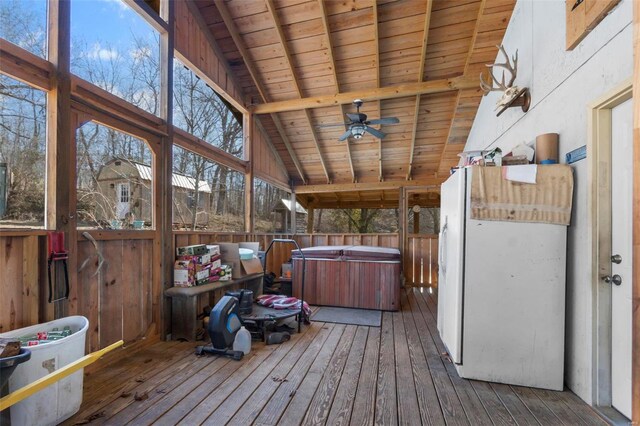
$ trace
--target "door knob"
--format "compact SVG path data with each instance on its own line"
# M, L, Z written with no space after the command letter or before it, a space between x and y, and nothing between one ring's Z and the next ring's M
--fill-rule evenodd
M616 264L620 264L622 262L622 258L621 255L617 254L611 256L611 262Z
M620 275L616 274L612 276L607 275L602 277L603 281L607 283L611 283L618 286L622 284L622 279Z

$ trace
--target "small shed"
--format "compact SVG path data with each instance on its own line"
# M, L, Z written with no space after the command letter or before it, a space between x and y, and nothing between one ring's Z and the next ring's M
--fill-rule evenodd
M114 159L102 166L98 174L98 194L96 194L96 218L105 221L131 219L152 222L152 184L153 174L150 166L130 160ZM194 204L196 200L196 180L192 177L177 173L172 173L173 201L172 221L187 224L192 222ZM211 202L211 188L208 182L199 180L197 199L197 224L207 224Z
M275 232L281 232L285 233L290 232L291 214L291 200L285 199L279 200L274 208L275 215L274 220L275 224L274 225ZM300 203L296 202L296 233L306 233L306 224L307 212Z

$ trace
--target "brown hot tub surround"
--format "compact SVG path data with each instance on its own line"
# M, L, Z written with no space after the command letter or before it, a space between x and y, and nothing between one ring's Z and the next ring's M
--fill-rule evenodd
M401 258L399 249L365 246L319 246L302 249L306 259L305 287L304 300L313 305L319 305L395 311L400 307L399 294L401 282ZM293 292L295 297L300 297L302 259L295 249L292 253L294 269L294 279Z

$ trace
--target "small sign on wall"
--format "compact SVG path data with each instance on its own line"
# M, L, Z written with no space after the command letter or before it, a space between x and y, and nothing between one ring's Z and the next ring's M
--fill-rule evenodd
M604 18L621 0L566 0L566 50L573 50L587 35L592 30L601 22Z

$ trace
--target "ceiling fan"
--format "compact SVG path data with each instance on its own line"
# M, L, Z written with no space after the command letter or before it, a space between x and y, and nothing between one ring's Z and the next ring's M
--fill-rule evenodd
M350 122L343 123L319 125L318 127L348 126L348 130L344 134L340 136L339 141L345 141L349 136L353 136L355 140L362 138L365 132L366 132L380 139L384 138L386 134L379 130L369 127L370 125L383 124L395 124L399 123L399 119L395 117L389 117L370 120L367 120L367 115L359 111L364 101L357 99L352 102L356 107L357 111L355 114L351 113L345 113Z

